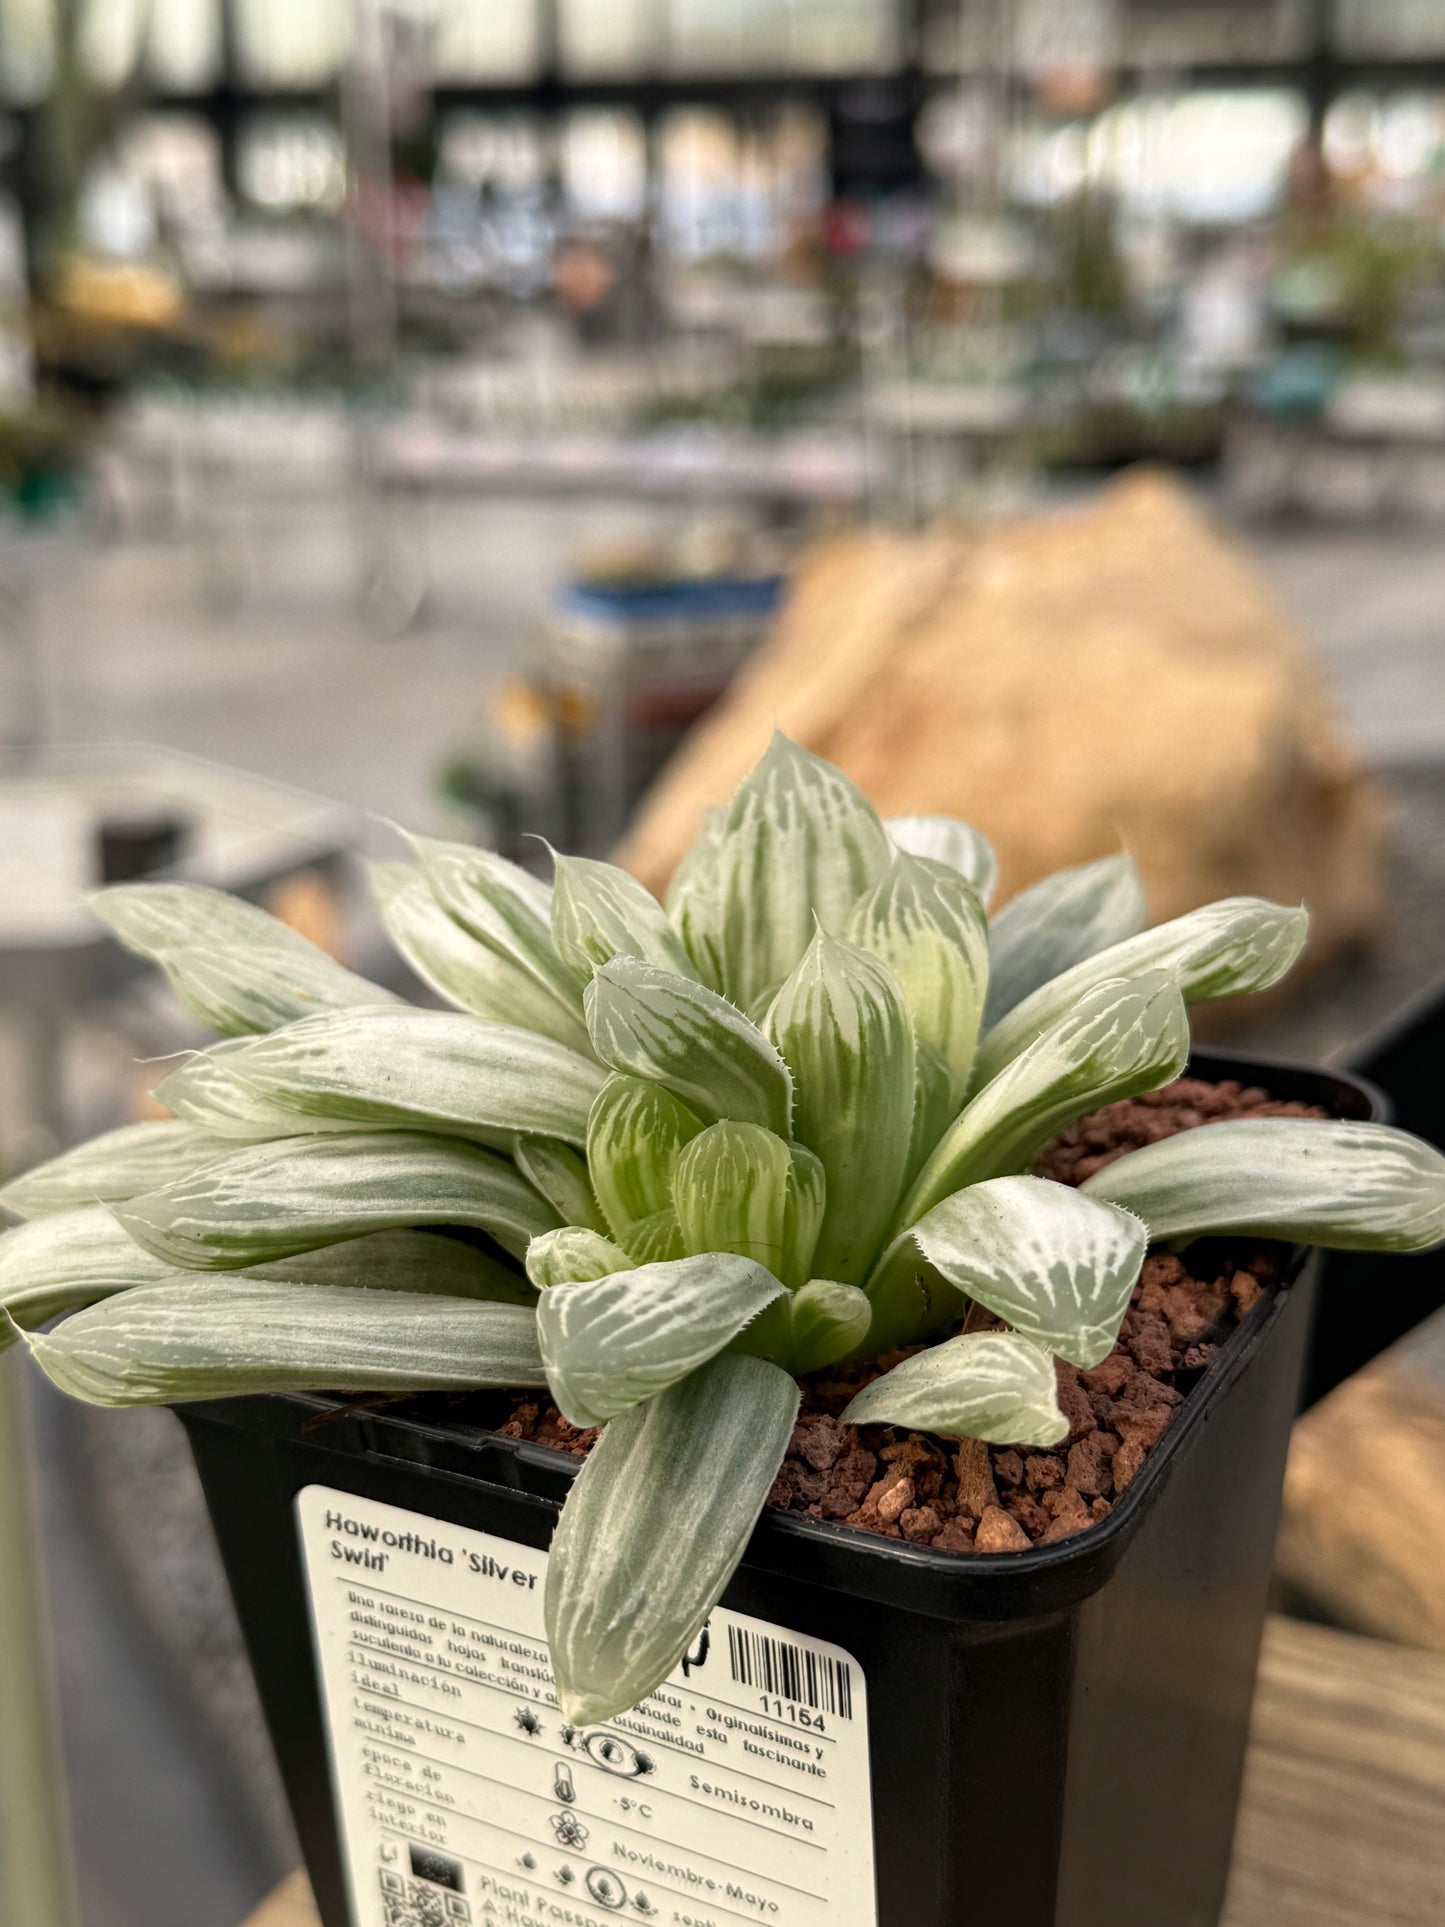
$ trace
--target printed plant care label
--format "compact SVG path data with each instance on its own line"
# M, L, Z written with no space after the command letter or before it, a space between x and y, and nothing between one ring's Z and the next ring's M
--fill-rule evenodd
M545 1552L317 1485L297 1497L355 1927L613 1927L619 1921L677 1927L877 1927L863 1669L842 1648L719 1607L679 1668L647 1701L602 1726L573 1728L558 1708L544 1633Z

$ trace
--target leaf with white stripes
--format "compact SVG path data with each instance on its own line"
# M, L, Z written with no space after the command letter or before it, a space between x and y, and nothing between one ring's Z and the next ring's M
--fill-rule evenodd
M249 1145L164 1188L115 1206L116 1216L138 1243L171 1264L201 1270L241 1268L395 1226L450 1225L483 1229L514 1257L523 1258L530 1238L556 1226L556 1214L506 1159L464 1140L400 1132L355 1135L329 1134Z
M806 1146L789 1144L762 1127L728 1120L714 1124L692 1139L678 1155L672 1183L673 1202L688 1253L731 1253L757 1261L793 1289L807 1280L824 1215L826 1188L821 1162Z
M973 1185L936 1204L913 1228L912 1235L925 1256L950 1284L1024 1334L1080 1368L1094 1367L1111 1351L1140 1273L1149 1238L1144 1223L1130 1212L1096 1202L1070 1187L1027 1176L1012 1176Z
M599 969L585 992L585 1008L594 1048L600 1060L619 1071L658 1082L706 1121L728 1118L757 1123L785 1137L791 1135L792 1081L787 1065L757 1027L722 996L691 980L630 957L618 957Z
M674 873L665 901L668 917L680 936L697 975L712 989L720 989L723 982L723 956L720 899L719 856L727 812L716 806L705 813L701 830Z
M95 909L124 945L160 964L183 1006L201 1022L227 1036L266 1030L317 1011L361 1004L396 1004L395 994L349 971L290 928L253 905L220 892L186 884L126 884L102 890L91 899Z
M265 1105L294 1115L385 1129L417 1129L459 1135L509 1151L518 1132L543 1134L579 1145L585 1141L589 1108L607 1076L599 1066L548 1037L514 1026L483 1022L467 1014L401 1007L394 1009L359 1008L302 1020L225 1053L225 1072L257 1092Z
M558 1283L543 1293L537 1309L538 1338L553 1397L565 1417L578 1426L600 1425L669 1387L718 1354L771 1303L785 1295L783 1284L762 1265L737 1255L710 1253L608 1274L599 1279Z
M802 1377L839 1361L864 1343L871 1321L871 1304L866 1294L857 1288L826 1279L812 1279L793 1294L788 1304L793 1372Z
M703 1121L667 1088L643 1078L614 1073L595 1099L588 1123L587 1156L592 1183L606 1220L615 1236L625 1239L632 1225L671 1206L672 1176L679 1150L704 1128Z
M554 1208L564 1223L584 1226L601 1233L607 1228L589 1178L586 1162L578 1152L554 1138L530 1136L517 1138L512 1155L523 1176Z
M1026 1170L1054 1134L1092 1109L1166 1084L1186 1067L1189 1045L1187 1014L1176 982L1163 972L1153 972L1131 981L1102 982L1077 999L974 1097L936 1147L910 1191L898 1219L900 1230L916 1222L924 1212L965 1185Z
M669 1389L611 1421L583 1466L566 1501L549 1557L545 1596L547 1633L563 1716L579 1727L612 1718L636 1704L666 1679L719 1599L740 1560L786 1451L798 1408L799 1390L791 1375L764 1360L724 1353Z
M179 1119L206 1133L231 1141L229 1148L234 1149L236 1140L246 1141L340 1131L353 1134L365 1128L356 1121L298 1114L265 1097L262 1092L242 1079L234 1066L253 1040L239 1037L191 1054L155 1086L153 1096Z
M635 878L616 866L598 861L554 854L555 872L551 909L551 937L558 954L583 986L590 980L595 968L620 954L638 957L689 978L695 974L691 959L662 906Z
M1130 855L1121 854L1053 873L1019 894L993 916L989 929L989 976L985 1023L991 1026L1041 986L1089 957L1138 933L1145 923L1146 899L1137 867Z
M1011 1332L984 1332L960 1336L913 1355L859 1392L842 1415L845 1424L885 1424L997 1444L1043 1448L1061 1443L1071 1429L1059 1403L1055 1368L1051 1354L1029 1338Z
M196 1273L177 1270L138 1245L103 1205L50 1214L0 1235L0 1306L20 1327L29 1328L120 1291L177 1278L195 1279ZM513 1303L535 1303L535 1294L524 1279L492 1256L455 1238L426 1232L398 1231L379 1233L231 1275L310 1285L351 1286L467 1297ZM0 1332L0 1350L9 1341Z
M901 853L873 889L855 904L843 934L884 962L904 994L919 1044L936 1052L948 1069L950 1101L955 1112L967 1093L989 977L989 929L983 905L975 889L957 870L931 859Z
M28 1334L24 1341L46 1376L63 1391L88 1402L111 1406L177 1403L247 1394L340 1389L354 1391L541 1387L546 1382L537 1345L535 1313L528 1307L346 1288L310 1292L285 1284L248 1280L186 1279L136 1288L76 1314L48 1335Z
M1266 990L1286 975L1298 958L1308 934L1308 913L1255 898L1225 899L1118 942L1071 967L1030 994L983 1034L975 1074L975 1087L986 1083L1084 995L1103 981L1163 970L1175 979L1187 1003Z
M1246 1118L1205 1125L1125 1155L1102 1168L1081 1187L1085 1196L1118 1204L1142 1217L1156 1240L1181 1240L1212 1233L1237 1233L1335 1248L1405 1252L1430 1250L1445 1240L1445 1154L1404 1131L1377 1123L1318 1119Z
M468 935L528 979L542 995L542 1009L556 1011L553 1023L575 1026L581 1019L580 989L574 975L559 956L551 938L551 888L496 853L460 843L415 837L409 839L438 904ZM539 1029L533 1010L519 1011L509 1019ZM562 1034L548 1025L550 1034Z
M854 902L884 873L893 853L882 824L862 792L842 772L776 733L767 751L733 797L718 846L715 901L723 990L743 1009L791 973L805 953L817 927L840 931Z
M442 998L482 1019L515 1025L553 1037L572 1050L590 1055L590 1045L579 1010L565 1010L554 994L503 955L479 942L451 918L434 896L424 872L418 866L404 863L371 864L370 881L389 939L417 976Z
M604 1236L585 1227L568 1225L542 1234L531 1241L525 1259L528 1278L538 1290L547 1291L565 1283L590 1281L633 1268L633 1261L628 1253Z
M893 845L902 852L940 862L958 872L973 888L985 906L990 902L997 878L997 859L989 840L967 823L951 817L932 815L909 815L885 820L884 827Z
M914 1111L914 1044L909 1012L900 987L881 960L854 945L820 931L776 1000L768 1017L768 1033L797 1077L794 1134L820 1158L826 1175L826 1209L812 1268L843 1283L861 1283L889 1227L905 1179Z
M96 1203L121 1200L164 1184L234 1147L225 1138L184 1122L158 1120L130 1124L102 1134L22 1174L0 1190L0 1205L22 1218L33 1218Z

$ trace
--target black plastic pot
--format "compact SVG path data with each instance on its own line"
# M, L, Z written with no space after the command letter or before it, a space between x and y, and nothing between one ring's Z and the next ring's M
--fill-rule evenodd
M1313 1404L1428 1317L1445 1309L1445 1249L1388 1258L1366 1252L1324 1253L1316 1320L1303 1386L1302 1407ZM1351 1052L1347 1070L1377 1089L1391 1122L1445 1148L1445 980L1440 980L1413 999Z
M1105 1522L1061 1544L997 1556L942 1553L776 1512L761 1520L724 1605L846 1648L866 1676L877 1900L878 1927L960 1927L975 1920L1017 1927L1215 1927L1223 1904L1285 1457L1309 1327L1312 1267L1299 1252L1285 1282L1253 1311L1203 1374L1160 1444ZM575 1466L556 1452L394 1409L314 1424L329 1402L297 1397L214 1402L183 1411L326 1927L364 1927L349 1915L294 1500L306 1486L321 1485L538 1548L545 1547ZM1274 1094L1322 1104L1339 1116L1371 1116L1374 1096L1350 1078L1218 1056L1197 1057L1198 1075L1264 1081ZM582 1894L580 1910L548 1918L606 1921ZM684 1910L663 1911L663 1920L707 1919Z

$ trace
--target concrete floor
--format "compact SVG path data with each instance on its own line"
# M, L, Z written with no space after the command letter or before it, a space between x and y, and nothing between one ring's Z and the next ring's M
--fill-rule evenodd
M129 541L77 559L44 586L39 635L44 728L54 742L152 740L261 772L424 830L442 818L433 783L443 758L472 741L496 682L524 656L558 574L583 545L655 530L657 511L580 505L448 503L427 516L433 590L419 624L396 638L370 633L359 618L358 587L364 564L350 517L312 507L247 511L242 523L250 580L224 613L207 600L207 566L190 544ZM233 1927L290 1851L213 1565L195 1549L199 1505L165 1419L104 1415L68 1432L48 1402L41 1409L60 1661L86 1927ZM1261 567L1315 648L1344 718L1371 761L1381 767L1445 764L1445 539L1330 532L1277 533L1251 541ZM78 1489L105 1466L122 1488L111 1495L117 1509L161 1501L183 1548L160 1556L146 1584L123 1574ZM173 1642L205 1649L215 1687L209 1712L156 1685L166 1658L143 1627L170 1617ZM1445 794L1423 770L1399 792L1432 857L1445 819ZM1399 996L1397 976L1377 985L1376 1002Z

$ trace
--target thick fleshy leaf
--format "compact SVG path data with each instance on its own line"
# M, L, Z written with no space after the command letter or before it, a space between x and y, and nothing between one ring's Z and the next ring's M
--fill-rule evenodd
M980 832L961 820L943 816L910 815L886 820L884 826L892 843L899 851L943 863L963 876L976 892L985 906L990 902L997 878L997 860L991 844Z
M482 1228L516 1258L523 1258L530 1238L556 1226L556 1215L507 1160L465 1141L417 1134L381 1133L359 1135L331 1134L246 1146L167 1187L114 1206L117 1218L136 1241L167 1262L191 1269L230 1269L257 1264L393 1226L454 1225Z
M585 1159L568 1145L549 1137L521 1137L514 1143L512 1155L523 1176L553 1206L563 1223L587 1227L600 1233L607 1229L592 1187Z
M952 1093L949 1071L938 1053L925 1044L915 1043L915 1092L908 1161L904 1183L905 1189L910 1186L936 1145L958 1114L959 1106Z
M750 1008L761 993L788 977L808 949L816 927L840 931L855 900L875 883L889 865L893 852L880 820L860 790L842 772L776 733L767 751L733 797L718 847L716 910L723 990L739 1007Z
M48 1215L0 1235L0 1306L18 1326L27 1329L116 1293L167 1280L195 1280L197 1274L172 1267L137 1245L103 1205ZM535 1294L525 1279L488 1254L454 1238L426 1232L400 1231L377 1234L227 1276L318 1286L349 1286L475 1298L497 1302L535 1304ZM0 1331L0 1350L10 1340Z
M912 1235L925 1256L950 1284L1018 1330L1082 1369L1096 1366L1112 1349L1140 1273L1149 1237L1144 1223L1130 1212L1098 1203L1070 1187L1027 1176L1013 1176L973 1185L940 1202L914 1226Z
M335 1012L294 1023L224 1055L225 1072L259 1093L265 1106L298 1116L343 1121L373 1128L426 1130L463 1136L509 1151L518 1132L543 1134L581 1145L585 1140L589 1108L607 1077L599 1066L546 1036L512 1026L483 1022L466 1014L408 1008L372 1008Z
M742 1257L715 1252L613 1273L598 1279L559 1283L544 1293L537 1310L538 1336L552 1394L564 1416L580 1427L604 1424L637 1404L666 1390L718 1354L771 1303L785 1295L784 1287L766 1267Z
M724 998L700 984L639 960L620 956L599 969L585 992L585 1007L594 1049L602 1061L619 1071L660 1083L705 1121L727 1118L760 1124L782 1136L791 1136L792 1080L787 1066L763 1033Z
M824 1182L820 1162L802 1146L791 1146L761 1126L725 1121L712 1125L690 1141L678 1156L672 1184L673 1199L686 1250L691 1254L732 1253L763 1265L792 1289L806 1281L823 1214Z
M583 986L590 980L595 968L620 954L635 956L689 978L695 974L688 952L657 899L625 871L606 862L556 855L551 914L551 936L558 954Z
M222 1139L247 1141L333 1132L355 1133L366 1128L357 1121L296 1113L274 1102L238 1074L237 1061L254 1040L240 1037L191 1054L156 1085L153 1095L179 1119Z
M48 1335L26 1335L25 1343L45 1374L62 1390L87 1402L115 1406L176 1403L254 1393L339 1389L350 1391L541 1387L546 1382L536 1338L536 1315L529 1307L347 1288L310 1292L285 1283L187 1279L136 1288L76 1314Z
M1054 1362L1048 1352L1028 1338L1011 1332L986 1332L960 1336L913 1355L864 1388L842 1414L846 1424L886 1424L1000 1444L1042 1448L1059 1443L1069 1433L1069 1423L1059 1406Z
M1276 1118L1232 1120L1203 1126L1133 1152L1102 1168L1081 1188L1088 1197L1115 1203L1139 1214L1157 1240L1177 1240L1210 1233L1240 1233L1335 1248L1401 1252L1427 1250L1445 1241L1445 1157L1439 1149L1397 1128L1366 1122Z
M974 1086L983 1085L1100 982L1162 970L1172 975L1187 1003L1268 989L1290 971L1305 944L1309 913L1254 898L1231 898L1215 903L1105 948L1041 986L989 1029L981 1039Z
M1054 873L1017 895L992 918L989 930L989 979L985 1021L990 1027L1041 986L1097 953L1140 932L1146 919L1145 891L1132 857L1121 854Z
M630 1270L634 1263L628 1253L604 1236L585 1227L570 1225L542 1234L531 1241L526 1254L526 1270L531 1283L540 1290L550 1290L562 1284L595 1280L614 1272Z
M1087 992L975 1096L940 1142L911 1189L899 1216L898 1228L904 1230L945 1197L972 1183L1025 1171L1052 1136L1085 1113L1113 1101L1161 1086L1184 1070L1189 1050L1188 1018L1176 982L1161 971L1129 981L1105 982Z
M182 1005L201 1022L227 1036L263 1031L322 1010L398 1002L394 994L344 968L293 930L252 904L200 886L170 883L117 885L96 893L91 902L122 943L163 967Z
M234 1147L225 1138L183 1122L147 1121L109 1131L21 1174L0 1191L0 1206L25 1219L102 1202L118 1201L164 1184Z
M768 1018L768 1032L797 1078L793 1132L820 1158L826 1174L826 1211L812 1267L820 1274L850 1284L864 1279L892 1218L905 1179L914 1113L914 1044L907 1003L887 967L865 950L819 931L794 974L781 989Z
M551 888L496 853L460 843L413 837L410 841L438 904L464 931L494 955L526 976L571 1026L581 1020L580 988L573 974L558 955L551 937ZM533 1011L514 1013L509 1020L539 1029Z
M948 1069L950 1098L956 1111L967 1093L988 982L989 936L987 920L979 894L957 870L931 859L900 853L878 884L855 904L843 934L885 963L901 989L910 1012L917 1042L937 1053Z
M677 1211L669 1206L630 1226L624 1242L630 1258L637 1265L650 1264L677 1260L687 1255Z
M565 1010L553 993L503 955L471 937L439 904L422 869L410 863L371 864L370 880L389 938L417 976L441 997L483 1019L511 1024L546 1035L585 1055L591 1052L580 1010Z
M871 1304L866 1294L857 1288L829 1280L812 1279L794 1294L789 1302L792 1349L791 1367L797 1375L808 1375L840 1360L859 1347L867 1336L871 1320Z
M643 1078L614 1073L594 1100L588 1124L587 1159L592 1182L607 1222L615 1235L624 1239L633 1224L671 1206L672 1175L679 1149L703 1129L703 1121L664 1086Z
M720 989L723 981L723 959L720 902L719 854L726 817L725 809L716 806L705 813L703 827L676 870L666 896L666 910L686 949L698 977L714 989Z
M613 1420L580 1470L552 1543L546 1583L546 1628L564 1717L578 1726L598 1722L622 1713L656 1688L679 1662L740 1561L786 1449L799 1405L798 1386L789 1374L761 1359L722 1354L673 1387Z

